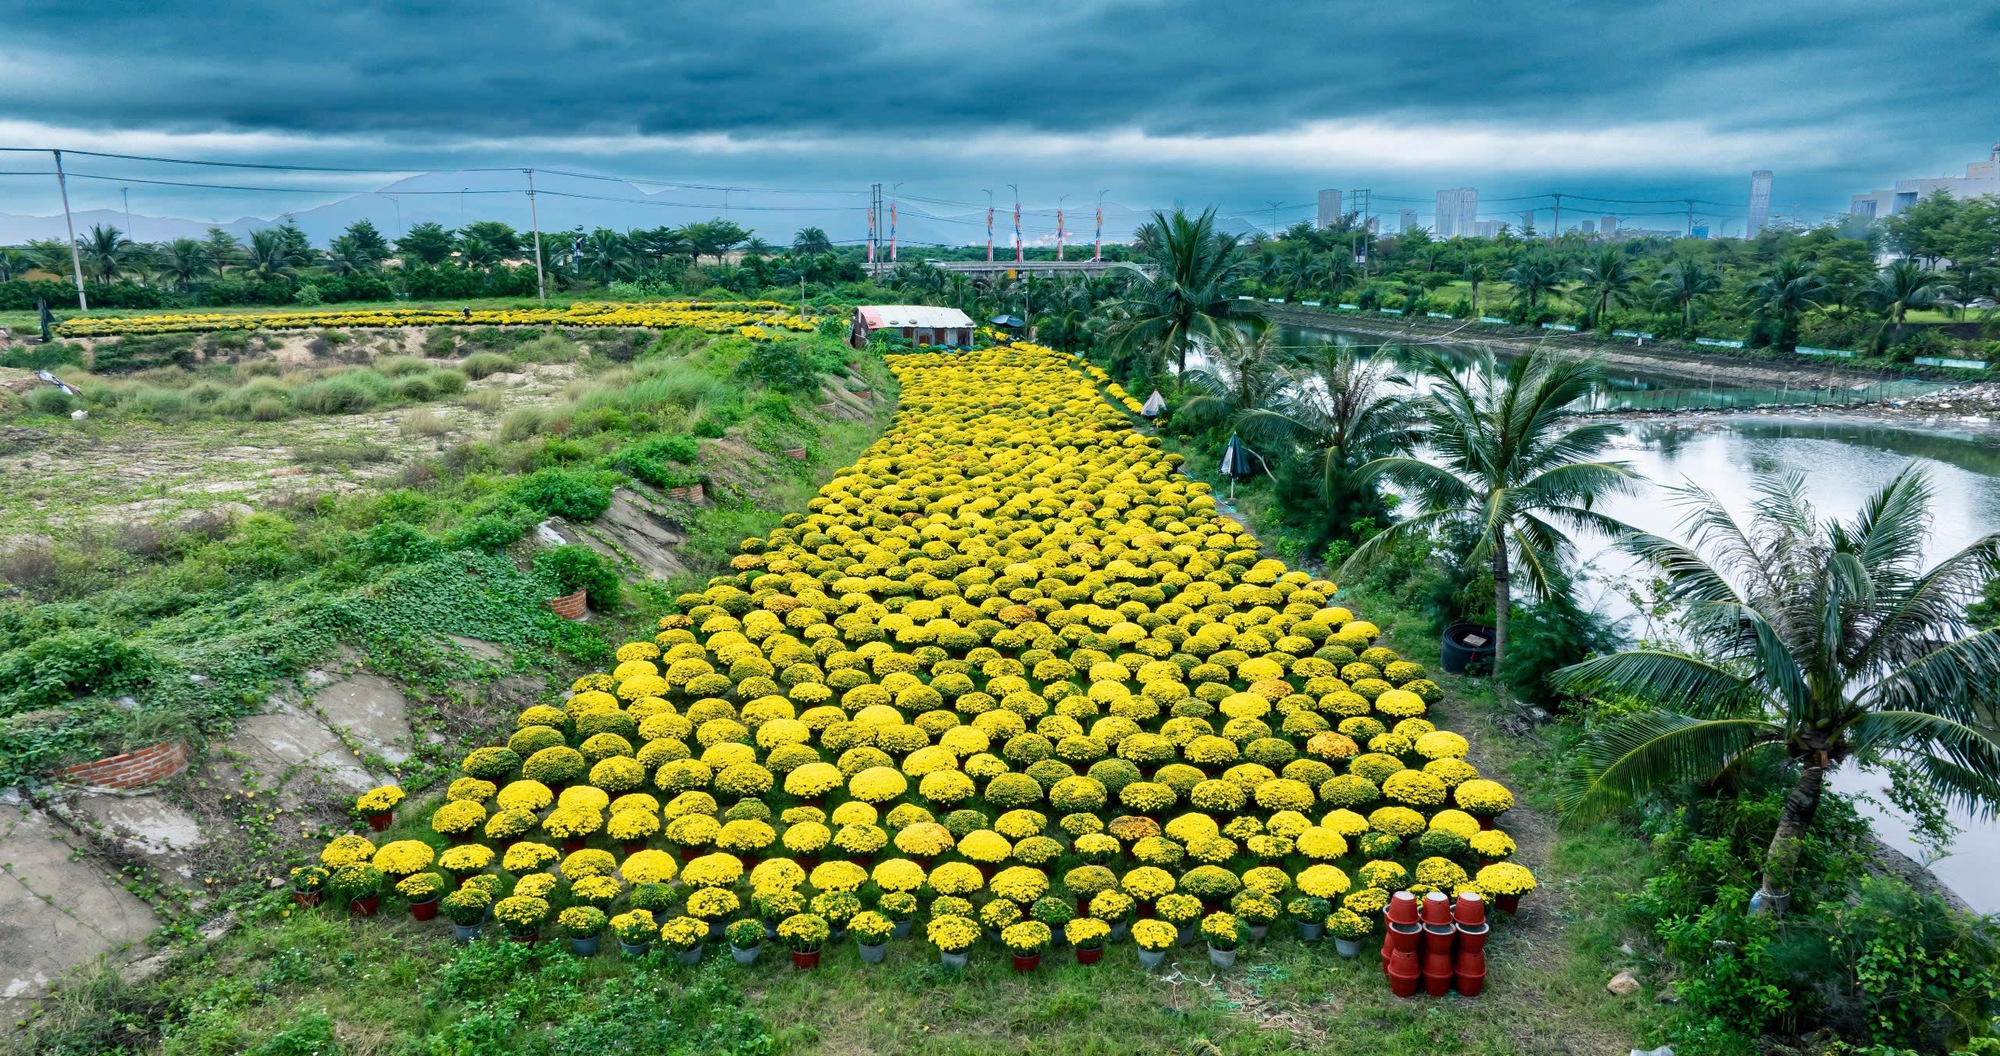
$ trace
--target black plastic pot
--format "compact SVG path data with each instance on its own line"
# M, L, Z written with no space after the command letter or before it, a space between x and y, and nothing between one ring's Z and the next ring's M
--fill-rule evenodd
M1446 628L1441 637L1441 667L1448 674L1484 673L1491 670L1495 649L1495 632L1494 628L1468 623L1456 623Z

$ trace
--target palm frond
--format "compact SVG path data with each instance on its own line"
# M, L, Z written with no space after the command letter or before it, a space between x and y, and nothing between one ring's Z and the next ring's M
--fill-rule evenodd
M1764 717L1766 701L1759 687L1709 660L1659 649L1640 649L1599 656L1559 670L1552 678L1557 687L1570 692L1625 695L1653 702L1663 708L1701 718Z
M1561 810L1566 819L1585 820L1626 804L1644 792L1686 782L1704 781L1736 762L1744 753L1782 741L1783 731L1761 719L1741 718L1702 719L1668 712L1650 712L1631 715L1594 734L1581 749L1575 783L1561 796Z

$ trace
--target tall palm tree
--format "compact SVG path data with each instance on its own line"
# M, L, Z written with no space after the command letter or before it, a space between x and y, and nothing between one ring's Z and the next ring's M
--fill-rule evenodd
M1178 208L1171 216L1156 211L1151 222L1159 244L1149 255L1157 271L1149 277L1132 265L1120 264L1134 275L1128 294L1117 303L1120 316L1111 334L1115 352L1128 360L1140 352L1154 375L1171 355L1177 372L1185 370L1187 351L1199 341L1217 343L1233 305L1228 287L1241 266L1237 237L1217 232L1213 206L1192 218Z
M1320 497L1319 542L1336 535L1357 520L1382 512L1378 489L1360 473L1362 467L1378 459L1409 450L1415 439L1410 391L1415 380L1396 372L1394 359L1387 355L1365 360L1357 356L1351 342L1326 342L1280 374L1277 399L1241 415L1237 427L1252 439L1269 439L1269 446L1309 465Z
M1624 301L1638 280L1629 256L1618 246L1605 246L1600 249L1590 263L1583 268L1581 274L1584 289L1590 296L1593 321L1601 319L1609 310Z
M1279 331L1259 317L1240 327L1225 327L1220 340L1207 349L1207 365L1184 371L1181 378L1184 389L1195 394L1176 410L1176 418L1199 424L1226 423L1272 402L1282 390L1283 381L1280 364Z
M37 262L30 252L10 247L0 247L0 282L6 282L22 277L27 272L37 267Z
M115 227L93 225L81 244L81 252L86 272L99 281L108 284L115 280L119 273L135 260L138 250L134 243Z
M1799 320L1807 309L1819 302L1825 294L1826 285L1809 264L1795 257L1788 256L1777 261L1771 273L1748 292L1758 314L1778 321L1779 332L1776 344L1780 349L1789 349L1796 344Z
M634 271L630 253L630 240L623 234L611 229L598 227L582 240L581 254L577 264L578 271L607 284Z
M1487 262L1479 260L1469 260L1464 266L1463 275L1470 288L1470 304L1472 315L1476 316L1480 314L1480 286L1492 278L1492 268Z
M162 274L173 279L184 292L190 291L193 281L209 269L210 265L207 248L201 241L189 238L178 238L159 246L155 254L155 263Z
M1683 336L1692 336L1694 307L1698 300L1720 289L1720 279L1713 270L1698 260L1684 257L1670 262L1654 282L1654 289L1665 300L1680 304L1683 316Z
M796 253L813 257L824 252L831 252L833 248L832 240L824 230L816 226L810 226L796 232L792 247Z
M294 276L301 263L292 244L276 229L252 231L243 266L246 276L256 281L268 281Z
M1870 299L1882 309L1891 323L1905 323L1908 309L1929 306L1944 292L1945 284L1941 277L1910 259L1894 261L1877 274L1869 291Z
M1627 802L1646 790L1689 781L1705 781L1756 757L1776 758L1794 776L1763 863L1759 908L1784 911L1796 876L1799 842L1813 821L1828 773L1846 760L1898 759L1946 802L1991 816L2000 808L2000 748L1988 733L2000 695L2000 629L1968 634L1964 608L2000 569L2000 533L1989 534L1926 570L1921 564L1933 494L1928 476L1912 465L1874 494L1851 521L1823 520L1805 498L1805 481L1796 475L1760 480L1751 523L1744 526L1711 494L1691 485L1681 490L1691 544L1634 532L1621 545L1662 572L1669 595L1689 616L1693 635L1687 650L1639 649L1597 658L1559 672L1561 685L1628 696L1653 705L1600 731L1588 744L1564 806L1570 816L1588 816Z
M1558 290L1563 280L1563 271L1554 260L1540 253L1531 253L1524 256L1506 271L1505 278L1514 287L1517 302L1525 306L1531 316L1538 310L1543 297Z
M1617 535L1625 526L1592 509L1606 495L1630 491L1639 479L1626 465L1599 459L1620 425L1599 421L1577 423L1569 411L1600 379L1595 362L1562 358L1538 346L1514 359L1503 375L1490 353L1482 353L1468 372L1433 352L1423 352L1417 360L1437 381L1422 402L1423 440L1430 460L1400 454L1379 458L1362 467L1363 476L1381 475L1403 488L1416 512L1368 541L1346 562L1343 571L1380 559L1402 541L1454 523L1470 525L1477 541L1467 561L1489 563L1494 581L1495 669L1504 660L1512 589L1517 569L1531 595L1551 597L1563 586L1573 545L1564 530L1593 529Z

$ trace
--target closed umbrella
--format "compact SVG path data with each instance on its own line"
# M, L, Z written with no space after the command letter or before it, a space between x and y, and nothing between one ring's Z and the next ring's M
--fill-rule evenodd
M1223 450L1219 471L1230 479L1229 501L1233 504L1236 480L1256 475L1257 469L1252 464L1253 459L1260 464L1264 463L1261 457L1242 443L1239 435L1232 433Z

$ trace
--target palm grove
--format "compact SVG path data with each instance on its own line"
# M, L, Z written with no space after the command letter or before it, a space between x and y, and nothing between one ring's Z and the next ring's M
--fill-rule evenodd
M1953 912L1937 896L1870 875L1874 852L1850 799L1828 790L1831 772L1850 763L1890 769L1899 801L1944 830L1947 806L1989 817L2000 804L2000 747L1993 739L2000 688L2000 631L1976 627L1967 612L2000 571L2000 533L1932 562L1923 556L1934 492L1921 470L1907 469L1846 520L1815 511L1798 479L1766 479L1752 515L1740 520L1699 489L1674 493L1687 510L1684 540L1640 533L1603 515L1603 499L1651 486L1606 453L1619 427L1570 412L1598 377L1593 363L1534 349L1505 362L1315 341L1289 346L1236 298L1274 261L1292 261L1297 282L1326 282L1305 248L1249 244L1217 231L1214 215L1156 215L1139 242L1151 272L1129 271L1077 319L1066 305L1092 291L1078 279L1036 290L1055 340L1086 352L1140 394L1157 388L1169 406L1157 424L1206 473L1233 436L1257 453L1242 508L1277 527L1281 553L1323 555L1370 607L1428 613L1433 627L1468 618L1495 627L1500 681L1559 712L1556 799L1571 824L1638 824L1663 850L1663 872L1630 909L1685 973L1677 1052L1748 1052L1759 1037L1824 1032L1887 1052L1936 1052L1991 1035L2000 986L2000 944L1992 923ZM1870 243L1819 230L1765 240L1776 259L1727 271L1694 255L1654 259L1629 246L1593 246L1578 265L1556 263L1563 246L1425 245L1411 255L1446 270L1504 275L1519 306L1564 300L1600 322L1653 293L1653 312L1697 320L1733 291L1750 319L1767 316L1785 334L1841 307L1845 282L1893 315L1916 305L1905 266L1940 290L1944 278L1918 261L1873 271ZM1653 570L1673 634L1629 646L1574 601L1576 541L1585 532L1607 537ZM983 295L913 276L943 298Z

